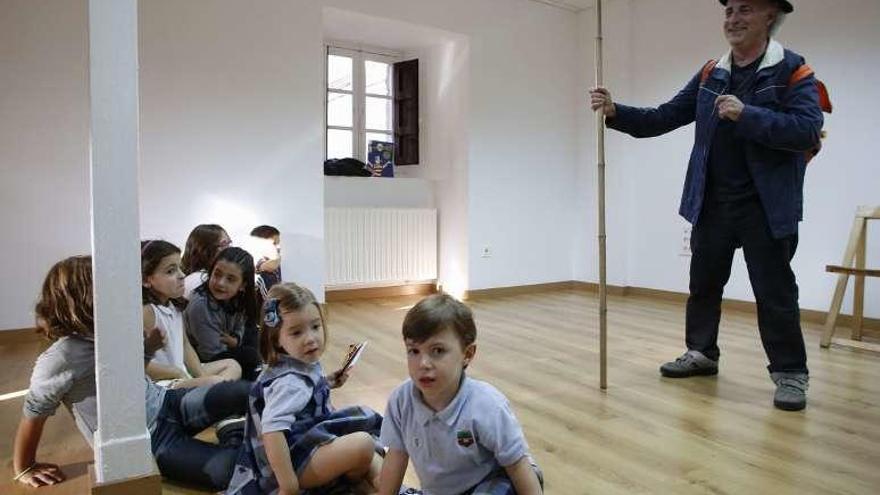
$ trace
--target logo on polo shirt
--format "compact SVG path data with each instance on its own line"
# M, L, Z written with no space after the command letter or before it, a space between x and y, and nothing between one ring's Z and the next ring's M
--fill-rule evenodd
M468 447L474 443L474 438L472 432L468 430L460 430L456 433L457 439L457 443L461 446Z

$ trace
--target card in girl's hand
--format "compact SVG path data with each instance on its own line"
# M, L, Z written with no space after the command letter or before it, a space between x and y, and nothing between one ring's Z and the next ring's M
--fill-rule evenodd
M347 355L344 361L341 369L343 374L344 373L348 372L355 364L359 359L365 348L368 342L369 341L364 341L358 344L351 344L348 351Z

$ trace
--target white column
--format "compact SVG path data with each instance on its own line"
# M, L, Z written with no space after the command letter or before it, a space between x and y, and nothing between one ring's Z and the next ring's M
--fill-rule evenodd
M98 428L94 438L95 470L98 483L107 483L148 474L154 470L146 427L144 399L145 394L140 284L138 185L138 67L137 0L89 0L91 126L91 167L92 249L94 261L97 402Z

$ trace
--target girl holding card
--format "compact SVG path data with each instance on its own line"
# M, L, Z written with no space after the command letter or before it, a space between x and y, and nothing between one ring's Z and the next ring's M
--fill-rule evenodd
M342 386L348 377L348 369L344 368L325 376L319 361L326 347L327 332L321 309L312 293L307 289L291 283L283 283L272 287L263 306L260 353L266 366L251 389L246 427L246 438L227 494L267 493L299 493L301 489L332 486L338 484L352 487L360 493L373 493L377 488L382 461L376 441L381 425L381 416L366 407L355 406L335 411L330 403L330 389Z

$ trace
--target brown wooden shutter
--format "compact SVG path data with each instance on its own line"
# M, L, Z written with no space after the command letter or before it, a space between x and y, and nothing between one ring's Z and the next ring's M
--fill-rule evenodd
M397 149L395 155L395 165L411 165L419 163L419 92L418 59L393 64L394 90L394 140Z

